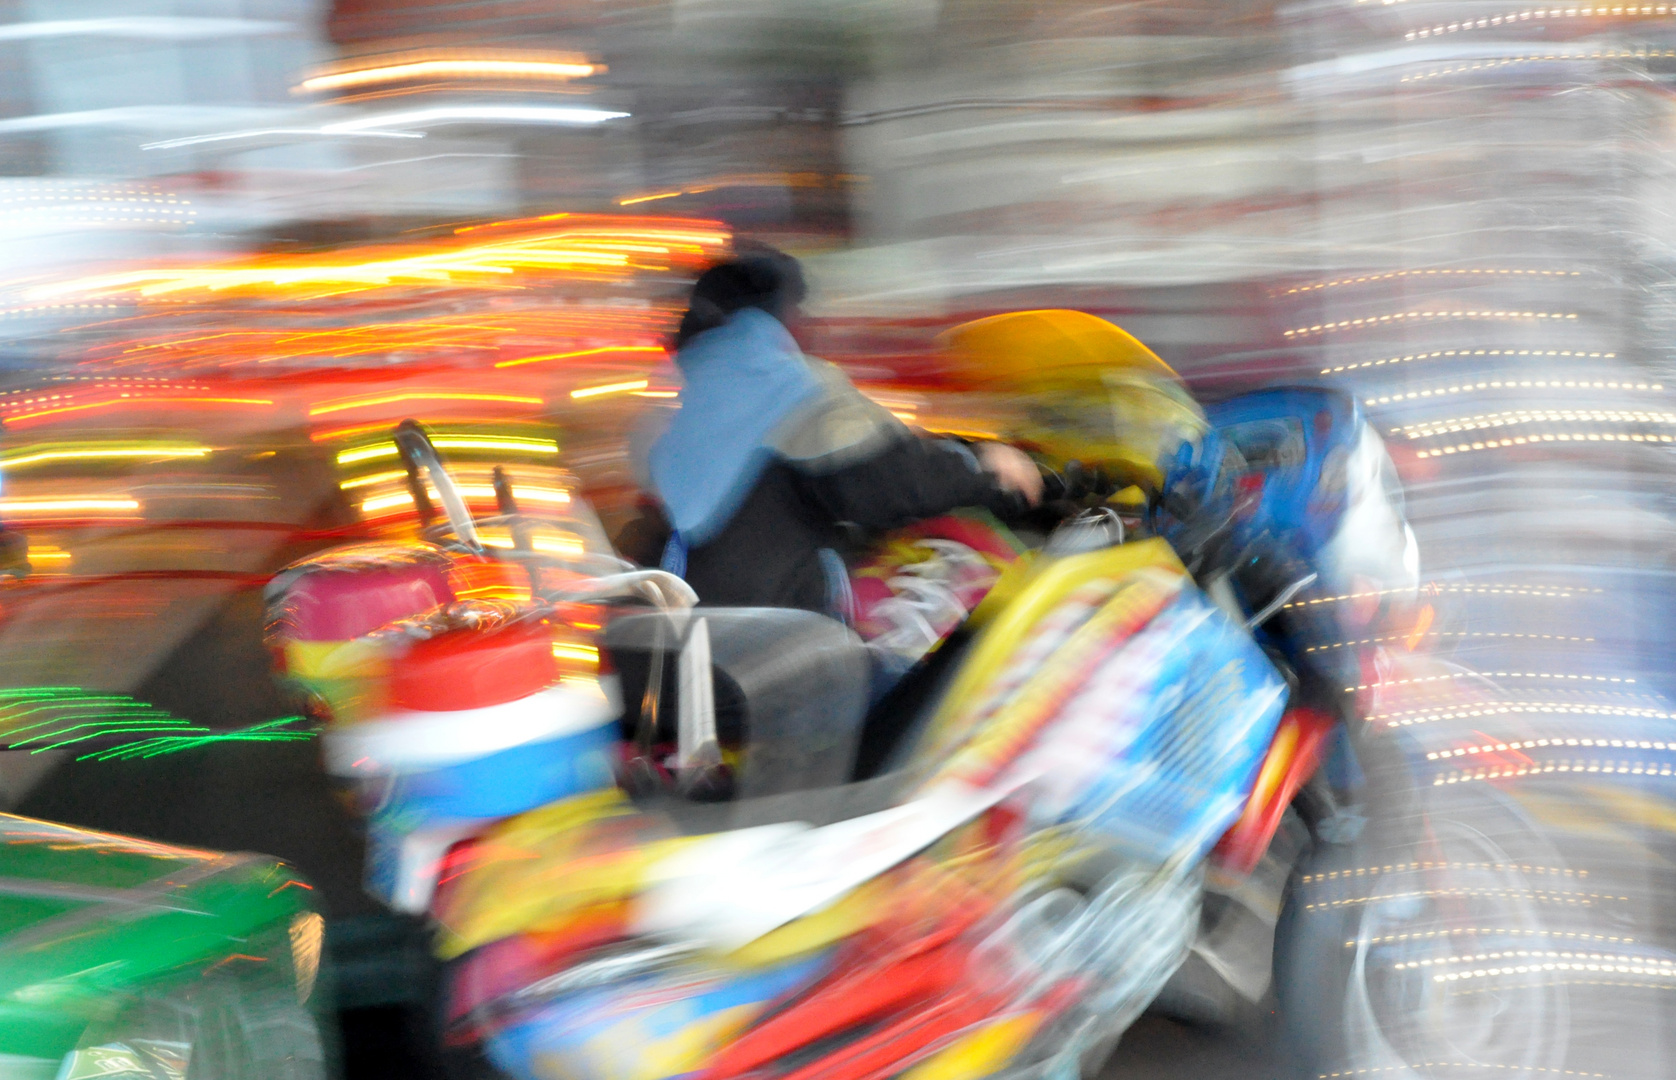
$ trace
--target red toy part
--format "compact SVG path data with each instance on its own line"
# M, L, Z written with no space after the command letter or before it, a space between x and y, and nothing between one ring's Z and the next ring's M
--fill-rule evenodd
M1222 867L1239 874L1248 874L1260 861L1298 789L1313 775L1319 762L1321 746L1334 729L1335 721L1324 713L1303 707L1288 710L1283 717L1257 774L1257 779L1242 815L1220 840L1214 854Z
M802 1068L785 1075L779 1080L883 1080L900 1072L925 1050L996 1012L1004 1002L1001 996L971 988L966 988L920 1006L870 1035Z
M1011 563L1020 554L993 529L979 521L950 515L931 519L914 524L905 530L906 535L923 539L942 539L958 542L984 555L990 556L1004 563Z
M489 632L470 630L452 631L414 645L392 678L391 699L400 708L423 711L453 711L480 708L522 699L547 688L556 680L557 673L549 630L543 623L524 623Z
M862 964L825 981L788 1008L768 1018L721 1050L693 1080L724 1080L753 1071L803 1047L898 1008L934 1001L951 991L966 975L970 947L955 939L979 919L988 908L970 901L958 905L934 930L871 957L852 958Z
M413 564L374 568L330 569L304 574L288 586L285 601L286 635L297 641L345 641L358 637L393 621L413 617L455 599L441 566L417 561Z
M861 622L871 617L874 607L880 603L894 597L895 593L883 579L877 577L857 576L850 579L856 619Z
M545 933L528 933L502 939L473 951L461 960L449 983L447 1041L454 1046L476 1041L482 1034L460 1023L487 1004L530 985L566 966L584 953L624 938L628 932L627 904L604 904L578 915L563 930Z

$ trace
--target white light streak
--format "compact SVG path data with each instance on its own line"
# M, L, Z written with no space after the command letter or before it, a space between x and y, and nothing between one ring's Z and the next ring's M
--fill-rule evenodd
M323 128L260 128L177 138L141 144L141 150L158 150L227 141L277 136L294 137L355 137L417 139L426 137L423 132L400 131L386 131L371 129L359 129L351 131L340 131Z
M559 106L455 105L386 112L326 125L321 130L328 134L351 133L369 130L391 130L406 127L463 123L505 123L587 125L628 117L630 113L583 107Z
M196 40L225 37L260 36L296 32L295 24L271 20L176 16L132 16L122 17L65 20L40 20L0 25L0 41L82 36L114 37L159 40Z

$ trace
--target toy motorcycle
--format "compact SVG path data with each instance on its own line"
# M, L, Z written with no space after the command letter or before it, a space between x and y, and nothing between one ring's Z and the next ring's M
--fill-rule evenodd
M622 564L596 542L538 547L509 487L494 521L475 522L420 427L409 422L395 436L423 519L434 490L449 520L426 520L426 543L341 550L288 569L270 589L275 631L289 673L316 694L328 718L327 767L355 780L370 821L369 887L395 908L432 914L447 967L444 1041L515 1076L645 1080L687 1073L828 1080L1044 1075L1097 1067L1130 1022L1178 981L1191 958L1249 1001L1266 991L1269 964L1237 961L1253 922L1236 911L1277 904L1305 828L1340 817L1341 794L1315 774L1344 714L1287 657L1314 657L1282 624L1308 607L1332 513L1311 533L1279 505L1285 485L1318 486L1291 457L1247 466L1236 427L1226 439L1200 417L1160 360L1112 325L1073 313L1027 313L965 328L963 344L980 350L1034 339L1072 412L1100 393L1147 438L1139 449L1108 432L1091 442L1112 451L1087 467L1064 411L1037 446L1056 472L1057 525L1033 551L960 525L911 539L950 565L932 575L962 610L902 637L903 619L884 618L883 645L917 662L891 693L870 708L868 647L842 622L805 612L701 607L679 578ZM1314 443L1360 421L1353 411L1331 426L1306 421L1303 460L1319 462L1334 448ZM1121 508L1135 481L1148 484L1138 537ZM567 535L598 536L574 496ZM485 547L479 526L506 529L512 549ZM1343 507L1369 497L1347 467Z

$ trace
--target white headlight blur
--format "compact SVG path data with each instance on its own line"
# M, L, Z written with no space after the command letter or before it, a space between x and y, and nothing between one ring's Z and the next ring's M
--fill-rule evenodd
M1414 592L1419 586L1419 558L1416 541L1403 516L1401 491L1384 444L1371 425L1363 425L1361 436L1345 464L1345 511L1338 529L1323 549L1321 563L1328 585L1336 592L1348 591L1357 577L1374 583L1380 591Z

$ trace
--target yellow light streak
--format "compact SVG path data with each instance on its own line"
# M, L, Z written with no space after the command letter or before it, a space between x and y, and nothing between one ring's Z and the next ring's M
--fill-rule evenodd
M375 512L404 505L412 505L413 501L411 494L403 492L367 499L362 502L360 508L364 512Z
M70 552L51 546L31 546L27 550L27 559L36 574L53 575L65 574L69 572L72 556Z
M1472 898L1519 900L1590 907L1594 901L1628 901L1628 897L1609 894L1586 893L1561 889L1529 889L1467 886L1462 887L1414 890L1369 896L1360 896L1304 904L1304 910L1329 909L1415 898L1463 899Z
M1609 442L1632 443L1676 443L1676 436L1611 433L1546 433L1539 435L1521 436L1464 443L1416 453L1418 458L1434 458L1449 455L1540 443L1588 443Z
M1595 954L1580 954L1532 951L1505 954L1505 959L1525 961L1500 966L1435 974L1433 980L1440 983L1487 977L1535 974L1556 971L1629 974L1676 978L1676 967L1670 967L1671 961L1636 957L1612 957ZM1503 958L1504 954L1485 954L1466 959L1474 961ZM1427 961L1410 962L1406 967L1419 967ZM1448 962L1458 962L1458 958L1451 957ZM1403 968L1405 964L1399 963L1394 967Z
M578 400L608 395L645 390L649 385L649 379L638 379L577 389L570 392L571 397Z
M585 548L581 540L546 537L536 537L531 540L531 550L544 553L571 556L578 556L585 553ZM482 535L480 539L484 545L501 549L512 550L516 545L510 537Z
M569 62L503 59L431 59L344 71L314 76L303 80L298 89L314 92L388 82L440 77L523 78L562 80L585 78L604 70L602 66L584 62Z
M549 439L513 436L469 436L440 435L432 437L433 444L441 449L468 450L517 451L547 455L555 455L560 452L556 441Z
M1635 938L1628 936L1592 934L1586 932L1562 931L1544 927L1539 929L1504 927L1487 928L1479 927L1453 927L1444 929L1372 936L1366 939L1368 944L1383 944L1434 939L1442 937L1516 936L1597 941L1630 944L1635 943ZM1354 939L1345 941L1345 948L1356 948L1361 942Z
M1578 319L1577 313L1505 310L1451 310L1445 309L1390 313L1290 329L1283 332L1284 337L1306 336L1348 329L1359 329L1413 320L1448 319L1480 320L1489 319L1507 320L1514 319L1547 320L1560 321Z
M1676 719L1676 715L1656 709L1593 704L1584 702L1538 702L1516 701L1483 703L1451 707L1404 710L1370 716L1368 720L1383 720L1387 727L1411 726L1446 720L1456 720L1519 714L1536 715L1597 716ZM1665 749L1665 744L1656 742L1652 748ZM1452 756L1452 752L1444 751L1439 756Z
M1610 774L1669 777L1674 774L1670 763L1623 761L1593 761L1586 759L1578 759L1526 765L1497 767L1441 774L1434 779L1434 787L1501 779L1513 779L1536 775L1558 774Z
M1299 878L1301 884L1316 884L1329 881L1346 880L1417 871L1433 872L1438 870L1512 872L1586 878L1589 871L1555 866L1547 866L1524 863L1504 863L1434 860L1424 860L1396 864L1374 865L1303 875Z
M1499 379L1453 385L1448 387L1385 395L1364 399L1367 406L1381 405L1395 402L1412 401L1491 389L1604 389L1630 391L1663 391L1663 384L1636 383L1605 380L1571 379L1503 380Z
M687 195L706 193L722 188L743 187L784 187L804 189L836 188L859 182L861 178L851 174L829 175L817 172L768 172L764 173L732 174L717 176L684 188L663 190L631 196L618 197L615 201L619 206L630 206Z
M1498 349L1450 349L1354 363L1319 369L1321 374L1331 374L1398 364L1419 360L1442 358L1491 356L1596 358L1614 359L1616 354L1612 352L1590 352L1566 350Z
M547 455L559 454L559 447L554 440L513 436L472 436L438 435L432 437L433 444L440 449L455 450L476 450L533 453ZM341 451L337 456L337 464L344 465L385 457L395 457L398 452L393 441Z
M687 193L683 190L673 190L632 197L616 199L618 205L627 206L677 197Z
M1468 416L1424 421L1409 425L1401 425L1391 428L1392 433L1405 432L1410 440L1459 432L1547 421L1592 421L1604 423L1676 424L1676 413L1638 410L1586 409L1513 409Z
M1466 73L1516 64L1562 60L1676 58L1676 49L1650 49L1641 47L1633 49L1596 49L1592 51L1556 50L1545 53L1510 57L1497 60L1483 60L1401 77L1398 82L1417 82L1448 75ZM1381 0L1383 4L1393 0Z
M1665 16L1673 12L1670 4L1655 5L1606 5L1562 6L1528 9L1472 19L1467 19L1408 32L1404 35L1404 41L1414 41L1453 33L1506 26L1534 19L1538 21L1612 16L1633 17Z
M51 462L73 460L183 458L208 456L210 448L199 446L165 446L82 449L55 449L26 452L12 457L0 458L0 468L13 469Z
M514 487L515 496L522 501L551 503L557 505L568 504L571 500L570 493L561 489L530 487ZM361 510L369 512L378 511L404 505L411 505L413 501L411 493L399 492L364 500L361 504ZM457 485L457 489L463 497L488 501L497 498L492 485Z
M1576 594L1599 594L1605 590L1598 588L1574 586L1481 586L1457 584L1429 583L1421 587L1420 592L1430 595L1457 594L1475 594L1570 599ZM1380 590L1368 590L1290 602L1282 607L1292 608L1397 594L1409 594L1415 591L1404 587Z
M555 658L571 660L597 664L599 659L598 649L591 646L561 643L553 643L552 648L552 653Z
M1621 684L1636 684L1636 679L1629 677L1607 677L1582 674L1486 671L1482 672L1455 672L1436 675L1387 680L1344 688L1346 692L1402 685L1418 685L1442 682L1465 678L1477 679L1486 677L1505 678L1531 678Z
M1488 276L1575 277L1581 275L1581 271L1532 270L1487 268L1467 268L1463 269L1423 269L1398 271L1338 279L1287 289L1284 295L1289 295L1351 285L1392 280L1413 277L1484 277Z
M1676 750L1676 746L1663 741L1586 738L1543 738L1490 743L1427 753L1427 760L1444 760L1454 757L1495 752L1499 753L1564 746L1571 747L1657 750L1661 751Z
M405 470L372 474L344 481L339 484L340 489L347 490L388 482L405 480L406 474Z
M108 512L123 511L137 511L141 505L133 498L64 498L60 499L0 499L0 511L12 513L32 513L70 511Z
M623 353L649 353L664 354L667 350L657 346L606 346L566 352L526 357L496 363L495 368L506 368L553 360L560 360L593 355Z
M1579 643L1595 642L1595 638L1532 633L1477 631L1430 631L1425 636L1441 638L1510 638ZM1410 634L1395 634L1364 639L1355 639L1304 647L1305 653L1392 641L1406 640Z
M1395 963L1392 970L1404 970L1504 960L1543 959L1599 964L1629 964L1658 969L1657 973L1676 976L1676 961L1669 959L1567 951L1515 949L1495 952L1471 954L1456 954ZM1484 971L1460 972L1462 978L1485 974ZM1560 969L1567 969L1567 964L1560 964ZM1555 965L1548 964L1547 969L1553 969Z
M484 402L539 405L545 404L542 398L525 396L448 391L426 391L414 390L361 398L343 400L312 406L307 413L310 417L359 408L416 401L467 402Z
M514 485L513 491L516 498L521 501L543 502L557 504L568 504L571 500L570 494L562 489ZM458 485L458 489L465 497L491 500L497 497L493 485Z

